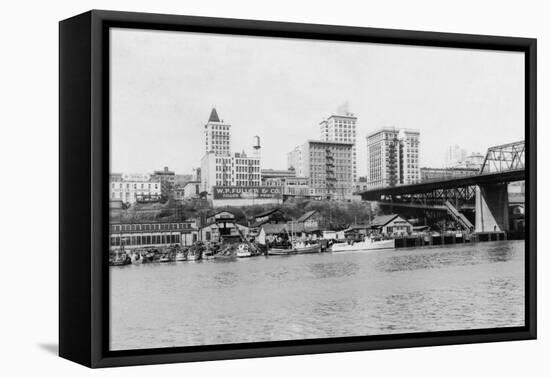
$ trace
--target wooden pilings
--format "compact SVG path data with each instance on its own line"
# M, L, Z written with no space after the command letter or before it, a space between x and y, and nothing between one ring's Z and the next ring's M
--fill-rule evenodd
M492 241L507 240L507 236L505 232L482 232L480 233L459 233L432 235L406 236L395 238L395 248L407 248L427 246L438 245L458 244L476 242Z

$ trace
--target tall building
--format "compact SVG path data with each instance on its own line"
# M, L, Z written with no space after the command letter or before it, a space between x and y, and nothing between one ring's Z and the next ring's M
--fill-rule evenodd
M457 145L451 145L446 149L445 154L444 161L446 167L454 167L458 165L466 159L468 154L467 150Z
M215 108L214 108L205 127L205 134L206 152L201 161L201 168L197 170L201 186L201 191L205 191L209 194L213 194L213 186L232 186L259 187L261 184L261 163L260 154L261 149L259 136L254 136L253 151L253 155L249 156L243 151L240 153L231 153L231 140L230 125L223 122L219 118Z
M368 171L367 182L368 189L373 188L411 184L420 182L419 147L420 132L416 130L404 129L399 129L392 127L388 127L377 131L367 136L367 169Z
M205 153L213 152L219 156L231 156L231 130L230 132L231 125L223 122L219 117L215 108L213 108L208 121L204 126L205 140Z
M294 168L297 177L307 177L309 181L310 194L316 195L331 199L342 199L349 198L353 192L353 148L354 144L350 142L324 141L309 140L302 145L298 146L288 154L288 168Z
M347 104L346 104L339 108L337 112L321 122L320 125L320 140L325 141L344 142L353 143L352 150L352 175L354 184L357 180L356 135L356 128L357 118L354 114L349 112L347 108Z

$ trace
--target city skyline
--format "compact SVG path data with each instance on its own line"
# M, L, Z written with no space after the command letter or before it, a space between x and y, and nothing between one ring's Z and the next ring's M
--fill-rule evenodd
M233 151L251 153L254 135L259 135L262 142L262 168L282 169L286 167L286 152L305 140L319 139L319 124L331 115L339 105L349 100L349 110L357 116L357 177L366 176L366 135L384 127L411 128L421 131L420 166L442 167L450 130L461 128L452 141L470 150L484 154L489 146L523 139L523 61L520 53L389 45L244 37L117 29L112 32L111 141L111 172L149 172L167 166L179 173L192 173L204 154L203 142L204 126L214 105L221 119L232 125Z

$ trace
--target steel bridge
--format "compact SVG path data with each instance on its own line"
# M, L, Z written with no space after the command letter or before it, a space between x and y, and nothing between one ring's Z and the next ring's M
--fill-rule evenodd
M525 145L523 141L491 147L488 150L478 175L469 176L414 184L371 189L359 193L363 200L377 202L383 206L423 209L425 210L449 212L449 204L460 211L467 210L473 210L478 207L477 201L482 197L487 197L486 187L494 194L494 190L498 186L501 193L508 183L525 180ZM485 191L480 196L480 187Z

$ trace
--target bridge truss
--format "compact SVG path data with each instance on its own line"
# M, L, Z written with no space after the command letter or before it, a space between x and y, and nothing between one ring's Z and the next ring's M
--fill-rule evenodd
M525 168L525 141L521 141L492 147L489 148L485 157L480 173L483 174L521 169Z

